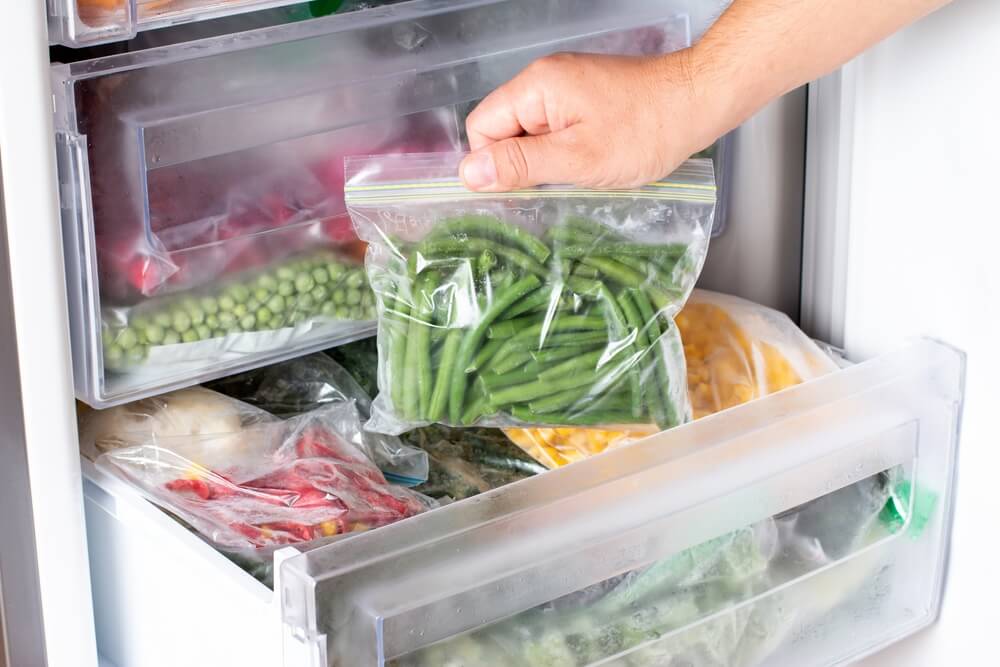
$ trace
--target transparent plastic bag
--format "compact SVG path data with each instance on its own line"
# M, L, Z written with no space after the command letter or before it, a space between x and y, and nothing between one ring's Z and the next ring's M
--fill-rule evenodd
M369 243L366 264L379 307L379 392L368 428L394 434L433 421L455 425L606 425L656 422L663 429L683 422L688 416L681 345L673 319L692 289L703 264L712 227L715 192L712 162L699 159L685 163L665 181L630 191L592 191L563 186L549 186L502 194L468 192L457 177L461 153L347 159L346 201L360 237Z
M433 500L389 483L366 456L361 445L361 425L354 403L338 403L288 419L257 422L243 429L234 440L232 433L153 437L141 444L112 449L98 456L97 467L137 487L148 499L180 518L221 550L268 559L275 548L291 544L304 544L385 525L418 513L433 505ZM223 461L214 455L223 439L231 453Z
M329 405L346 403L354 405L363 423L370 417L371 399L348 372L326 354L317 353L225 378L208 385L213 389L282 418L298 415ZM428 479L428 454L423 450L405 445L395 436L366 432L361 433L365 451L391 482L410 486L420 485Z
M810 339L783 313L733 296L702 290L694 290L682 311L675 319L684 347L690 402L696 419L770 394L837 369L837 364ZM650 427L619 430L603 430L580 428L554 428L508 429L504 432L518 445L547 467L554 468L603 452L607 448L624 445L652 434L657 429Z

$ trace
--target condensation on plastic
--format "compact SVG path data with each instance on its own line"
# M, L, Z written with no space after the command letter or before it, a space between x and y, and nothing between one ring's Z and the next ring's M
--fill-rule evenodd
M651 3L641 0L536 1L532 0L416 0L389 6L53 66L53 90L77 396L94 406L106 407L338 344L365 334L352 328L325 327L302 338L297 331L282 345L229 354L217 362L193 362L151 373L107 372L102 341L102 314L134 306L151 295L209 288L232 276L314 250L338 249L351 227L342 215L343 155L459 149L455 107L482 98L534 59L558 50L607 51L641 43L644 49L668 51L690 43L686 1Z
M317 353L225 378L209 384L211 389L283 418L295 416L333 404L354 404L362 422L370 418L371 398L345 369L325 354ZM423 484L428 478L428 453L422 449L404 445L397 437L364 431L361 435L362 441L371 458L390 481L409 486Z
M889 499L889 472L869 478L778 515L703 543L643 567L561 597L505 620L447 640L387 663L395 667L433 667L446 664L540 667L553 664L572 665L608 664L632 666L679 664L703 667L753 667L761 664L796 624L819 615L858 592L865 579L874 573L875 562L863 558L836 580L839 586L809 587L816 597L791 606L791 595L780 593L755 602L761 591L775 590L858 554L863 548L893 537L903 526L881 526L876 521ZM832 513L837 520L823 520Z
M231 399L232 403L249 410L252 416L239 432L215 433L205 431L175 435L161 425L172 418L152 415L139 422L155 427L140 444L133 444L137 432L125 433L113 447L105 436L104 452L97 457L97 467L136 487L144 496L191 526L217 548L244 558L269 559L276 548L291 544L313 546L344 535L385 525L418 513L434 505L430 499L388 482L363 451L360 422L354 403L338 403L285 420L256 418L262 412Z
M733 296L695 289L676 320L684 346L689 395L695 420L835 371L838 367L835 361L807 336L783 313ZM506 429L509 438L550 469L603 452L608 448L634 442L650 434L650 428L613 431L579 428Z
M503 194L469 193L458 180L459 153L348 159L346 201L359 235L369 243L366 265L379 308L379 393L367 428L392 434L435 421L452 425L589 424L658 423L662 429L682 423L688 415L683 356L673 319L687 297L703 265L710 235L715 198L712 164L705 160L688 161L665 181L631 191L596 191L556 185Z

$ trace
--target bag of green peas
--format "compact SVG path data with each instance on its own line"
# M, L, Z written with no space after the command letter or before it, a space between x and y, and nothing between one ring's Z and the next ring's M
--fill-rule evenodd
M192 362L215 361L298 345L308 338L322 339L366 331L375 317L375 298L369 287L363 267L330 251L316 251L236 276L229 280L180 293L154 297L132 307L105 309L103 316L103 355L105 367L113 372L142 373L145 369L154 374L157 368Z
M555 185L508 193L478 193L465 190L457 176L462 154L419 154L347 159L346 202L358 235L369 243L365 265L378 305L379 391L367 429L396 434L427 423L496 426L601 426L653 424L666 429L690 418L683 350L673 319L689 295L703 266L712 229L716 195L711 160L689 160L665 180L636 189L602 191Z

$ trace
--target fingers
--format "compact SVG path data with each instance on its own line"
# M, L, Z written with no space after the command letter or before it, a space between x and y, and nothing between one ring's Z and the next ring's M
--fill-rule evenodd
M466 187L472 190L498 192L552 183L576 183L582 181L587 169L587 164L580 152L574 146L570 134L574 131L570 129L561 132L512 138L492 143L466 157L461 166L460 172Z
M526 134L533 135L549 132L543 89L527 73L522 73L487 96L466 119L466 129L471 149L475 151L492 143Z

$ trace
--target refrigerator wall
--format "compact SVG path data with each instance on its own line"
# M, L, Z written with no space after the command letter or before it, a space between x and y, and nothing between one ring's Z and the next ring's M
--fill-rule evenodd
M1000 93L995 67L1000 58L1000 4L986 0L956 2L864 54L840 75L814 87L811 105L803 301L804 322L813 334L842 344L856 359L874 354L904 337L927 334L945 339L969 352L969 361L954 539L947 592L939 624L863 664L867 667L935 667L954 661L957 652L975 661L994 652L993 618L1000 589L996 575L996 470L1000 462L995 402L1000 365L1000 277L996 257L996 156L1000 150L1000 130L995 119Z

